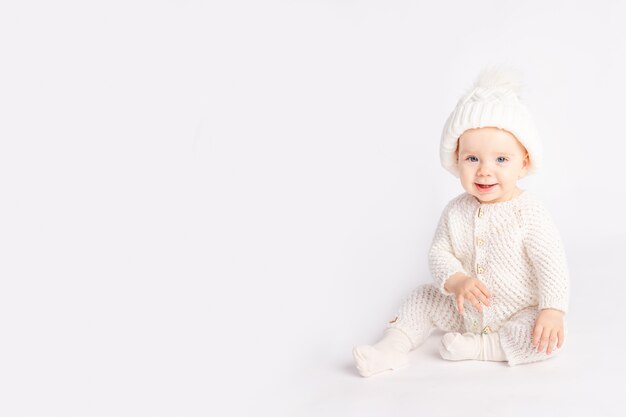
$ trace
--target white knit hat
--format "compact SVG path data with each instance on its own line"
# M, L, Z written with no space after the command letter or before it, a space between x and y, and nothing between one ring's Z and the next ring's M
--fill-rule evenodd
M530 164L528 172L533 174L541 165L541 158L542 154L541 143L531 116L526 106L520 100L519 95L521 88L521 78L517 72L509 68L500 67L486 69L481 72L472 89L459 100L456 107L445 123L441 139L440 150L440 159L443 167L458 177L459 172L455 153L459 137L468 129L484 127L497 127L508 131L513 134L528 151Z

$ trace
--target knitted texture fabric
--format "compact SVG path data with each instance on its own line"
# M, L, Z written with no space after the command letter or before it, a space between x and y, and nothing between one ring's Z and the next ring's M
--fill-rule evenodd
M539 311L537 308L529 307L518 312L514 315L499 329L500 341L502 348L505 351L509 366L512 366L545 360L558 354L560 350L554 350L552 354L548 355L545 351L538 352L536 348L532 346L532 333ZM564 332L567 333L568 329L567 319L564 319Z
M544 351L538 352L532 345L532 333L537 316L541 309L552 308L567 312L569 301L569 277L564 249L559 233L547 210L536 196L525 191L516 197L505 202L482 204L472 195L464 193L453 199L445 208L438 224L429 254L429 263L434 283L419 286L405 299L389 326L403 331L411 341L413 349L419 347L436 328L448 332L499 333L501 345L511 366L544 360L556 356L560 349L549 355ZM444 289L445 281L457 271L479 278L491 292L491 306L484 306L481 313L466 299L463 317L458 313L454 296Z
M472 195L463 193L448 203L439 222L429 253L429 263L432 275L438 289L445 295L453 295L444 289L445 280L457 272L476 277L484 283L492 294L490 307L484 309L482 320L488 322L499 322L528 307L537 305L539 309L552 308L567 312L569 301L569 276L564 248L558 231L550 215L539 199L525 190L518 196L505 202L482 204Z
M431 284L427 284L416 287L404 301L398 311L396 316L390 323L388 327L395 328L403 331L410 338L412 345L412 349L419 347L436 328L449 332L458 332L463 331L463 320L456 310L453 298L444 295L436 288Z
M504 129L513 134L516 138L528 151L530 160L529 173L533 173L541 166L542 144L530 112L520 97L522 86L521 74L512 68L498 67L484 69L477 79L472 90L462 97L444 125L440 143L440 159L443 167L454 175L459 177L459 169L457 161L456 149L459 138L466 130L490 126Z
M390 322L389 327L399 329L409 337L413 349L418 347L425 341L435 328L448 332L458 332L489 333L485 328L492 328L498 331L501 347L505 354L509 366L513 366L545 360L556 356L561 352L560 348L549 355L545 351L539 352L532 345L532 333L539 310L536 306L523 309L506 320L498 322L494 321L485 326L486 322L480 322L470 314L471 308L466 308L465 319L459 315L456 309L454 298L444 294L432 284L425 284L416 287L404 301L399 309L395 318ZM568 324L564 319L565 332Z

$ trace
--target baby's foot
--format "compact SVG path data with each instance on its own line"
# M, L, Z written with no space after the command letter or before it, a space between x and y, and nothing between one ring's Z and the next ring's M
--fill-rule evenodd
M450 360L460 360L479 359L482 349L482 342L481 335L469 332L462 334L454 332L456 333L447 333L442 337L439 351L441 356L445 359Z
M408 365L408 354L412 347L412 343L408 336L401 330L394 328L388 328L385 333L382 339L373 346L365 345L358 346L353 349L353 354L357 368L360 374L365 377L388 370L398 369Z
M364 345L354 347L352 352L359 372L364 378L384 371L398 369L408 365L408 354L394 350L382 350L373 346Z

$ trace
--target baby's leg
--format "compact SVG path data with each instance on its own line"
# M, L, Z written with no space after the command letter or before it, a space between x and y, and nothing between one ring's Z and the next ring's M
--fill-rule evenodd
M502 347L506 354L508 361L508 365L511 366L545 360L555 356L560 350L554 350L549 356L545 351L537 352L537 348L532 346L532 334L535 322L539 311L537 307L531 307L520 311L511 317L499 330Z
M353 354L357 368L362 376L369 376L383 371L400 368L408 364L408 352L422 344L436 327L445 331L458 331L462 326L462 320L455 307L453 298L442 294L438 289L431 284L425 284L415 289L403 303L396 316L385 331L384 337L377 343L372 346L366 345L357 346L353 350Z

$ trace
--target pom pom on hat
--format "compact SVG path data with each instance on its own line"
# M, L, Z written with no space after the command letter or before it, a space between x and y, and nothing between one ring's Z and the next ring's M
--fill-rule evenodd
M459 137L468 129L486 127L497 127L508 131L514 135L517 139L528 151L530 164L528 173L533 173L540 167L542 150L540 140L530 113L524 103L519 100L522 88L522 78L520 73L511 68L501 66L484 69L477 78L471 90L459 100L456 107L446 121L442 134L440 146L440 158L442 166L455 175L459 177L456 152Z
M519 97L522 90L522 74L512 68L504 67L491 67L483 70L477 78L475 83L474 88L480 87L484 89L498 89L511 91Z

